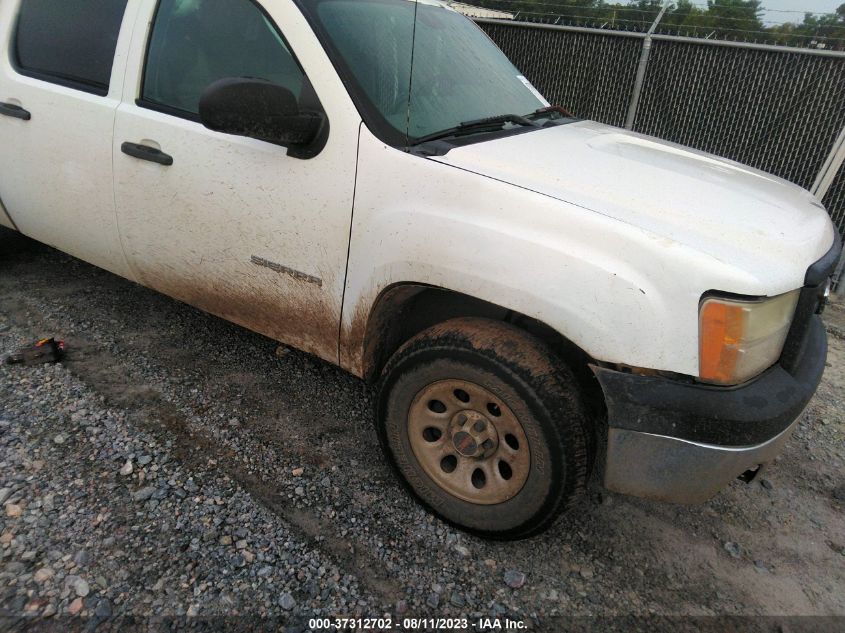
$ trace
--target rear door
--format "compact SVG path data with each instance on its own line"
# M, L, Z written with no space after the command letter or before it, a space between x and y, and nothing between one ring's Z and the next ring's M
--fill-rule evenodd
M128 5L137 7L135 0L89 0L85 2L62 0L12 0L0 2L0 158L0 199L20 232L123 276L131 276L122 251L116 224L112 167L112 135L116 108L120 101L125 55L131 35L131 19L122 30Z
M337 363L338 336L349 241L360 120L332 66L301 13L290 0L147 0L140 14L132 46L123 103L119 106L114 135L115 188L121 236L131 265L141 283L221 317ZM327 144L317 156L307 159L293 157L283 146L212 132L199 123L198 105L201 92L212 83L225 77L254 77L283 85L305 102L325 110L331 127Z

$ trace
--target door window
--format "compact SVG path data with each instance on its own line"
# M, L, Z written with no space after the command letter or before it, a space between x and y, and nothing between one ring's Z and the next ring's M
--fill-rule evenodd
M17 68L22 74L104 95L108 90L117 42L127 0L22 0L15 34L14 57Z
M278 31L258 5L250 0L160 0L150 41L140 104L177 111L197 117L200 95L213 82L226 77L247 77L263 79L287 87L298 99L302 89L304 74Z

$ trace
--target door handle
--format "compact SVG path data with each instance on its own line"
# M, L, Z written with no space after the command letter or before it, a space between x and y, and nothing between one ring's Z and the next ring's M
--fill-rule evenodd
M140 144L124 142L120 148L123 153L138 159L153 162L161 165L168 166L173 165L173 157L155 148Z
M8 103L0 103L0 114L11 117L27 121L31 120L31 113L20 106Z

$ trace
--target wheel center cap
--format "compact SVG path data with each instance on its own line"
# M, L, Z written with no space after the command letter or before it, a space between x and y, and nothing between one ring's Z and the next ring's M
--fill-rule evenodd
M496 428L483 414L472 410L465 410L456 414L450 424L450 435L453 446L457 453L464 457L470 458L483 459L490 456L497 450L499 440Z
M453 443L456 450L462 455L468 457L474 457L478 449L478 443L467 431L458 431L453 437Z

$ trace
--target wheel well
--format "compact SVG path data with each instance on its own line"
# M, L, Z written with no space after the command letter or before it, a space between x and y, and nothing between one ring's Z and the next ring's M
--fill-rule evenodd
M464 317L481 317L508 322L541 340L574 372L585 398L585 402L593 419L603 419L606 412L604 398L600 385L588 365L594 360L576 345L548 325L520 313L468 295L435 287L415 284L400 284L387 289L381 294L370 314L364 344L364 377L369 382L375 382L389 359L402 344L429 327L453 318Z

